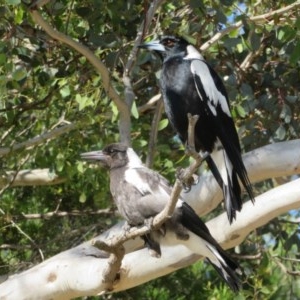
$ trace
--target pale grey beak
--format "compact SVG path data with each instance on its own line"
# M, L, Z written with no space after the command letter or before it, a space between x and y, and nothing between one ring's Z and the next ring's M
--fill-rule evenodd
M161 44L160 43L158 40L153 40L155 41L151 41L147 43L142 44L137 47L142 48L149 50L155 51L164 52L166 51L164 46Z
M109 156L105 155L102 151L98 150L99 151L93 151L80 154L80 155L83 160L92 161L98 161L103 163L107 163Z

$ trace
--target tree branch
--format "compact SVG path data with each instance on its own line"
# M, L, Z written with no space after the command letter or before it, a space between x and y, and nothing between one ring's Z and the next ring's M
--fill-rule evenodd
M150 5L145 17L138 30L136 38L132 49L128 57L128 58L123 75L123 81L125 89L124 93L125 95L125 102L128 108L125 115L121 110L120 115L119 129L121 138L121 142L123 142L128 145L131 145L130 138L130 131L131 127L130 112L135 96L134 92L132 88L131 80L130 75L132 69L135 63L136 55L138 51L138 47L141 43L145 32L147 32L157 9L165 0L155 0L152 2L150 2Z
M101 209L93 211L85 210L81 211L77 210L69 211L55 211L42 214L43 213L32 213L27 214L23 213L20 215L13 215L12 218L14 219L18 219L22 218L27 219L49 219L55 217L65 217L76 216L97 215L101 215L102 217L112 215L113 212L109 208L107 209Z
M161 95L160 93L156 95L151 98L148 102L143 105L141 105L138 109L139 114L143 114L144 113L148 110L153 109L153 106L161 99Z
M300 1L297 1L285 7L261 15L249 17L246 16L246 20L250 22L262 24L268 23L270 22L270 18L284 14L288 12L291 12L299 6L300 6ZM214 44L218 41L224 36L234 30L238 29L243 26L243 21L239 21L233 24L234 25L229 26L215 34L212 38L205 43L201 45L200 50L203 51L207 50L210 46Z
M39 299L69 299L82 296L95 295L104 291L105 287L101 282L103 271L107 266L107 254L93 247L88 242L61 253L34 267L22 273L11 277L0 285L0 298L11 299L28 299L32 298ZM207 223L212 235L226 248L238 245L252 230L265 224L274 218L290 210L300 208L300 178L274 189L262 195L256 197L255 206L250 201L246 203L241 213L237 213L237 220L230 226L225 212ZM172 246L168 245L168 237L162 240L161 248L163 255L160 259L149 256L148 249L137 250L125 255L122 264L119 281L115 283L114 290L115 292L127 289L144 283L155 278L162 276L193 263L200 258L188 249L187 242L182 241L178 244ZM109 232L103 233L102 238L106 237L112 234L118 234L118 229L113 229ZM33 281L37 287L43 286L42 288L31 289Z
M151 127L150 135L148 145L147 157L145 163L145 165L149 168L151 168L153 164L155 149L157 139L158 129L159 122L160 122L164 106L163 107L163 102L162 100L157 102L155 111L153 117Z
M27 141L12 145L13 146L9 147L0 148L0 157L8 154L14 151L16 151L22 149L27 149L38 145L47 141L51 139L53 139L76 128L76 124L72 122L72 124L65 125L58 128L56 128L43 134L37 136Z
M0 188L5 186L11 182L10 187L22 186L29 186L50 185L54 185L62 183L66 181L66 178L59 177L57 174L53 174L50 169L44 168L46 169L23 170L17 171L19 172L13 171L4 171L4 174L0 174Z
M54 29L46 22L38 11L34 7L29 11L31 16L35 23L42 27L49 36L58 41L69 46L86 57L89 61L100 74L103 82L103 86L106 92L110 98L115 103L117 107L119 112L124 110L128 110L128 108L124 101L120 97L115 90L111 84L109 72L106 67L97 56L94 55L88 48L72 39L68 36Z
M259 182L266 179L284 176L290 176L296 174L300 174L300 139L272 144L261 147L243 155L243 159L251 182ZM201 175L197 184L193 185L190 192L182 194L182 198L188 202L195 210L200 215L205 215L217 207L224 197L221 190L215 179L211 173L208 172Z

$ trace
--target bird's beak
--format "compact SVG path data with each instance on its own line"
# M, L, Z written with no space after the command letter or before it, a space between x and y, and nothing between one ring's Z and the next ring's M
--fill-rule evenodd
M80 154L81 158L82 159L88 161L94 161L99 162L105 165L108 165L110 160L110 158L109 156L104 154L101 150L97 151L88 152Z
M164 46L157 40L152 40L154 41L151 41L147 43L142 44L137 47L142 48L149 50L155 51L164 52L166 51Z

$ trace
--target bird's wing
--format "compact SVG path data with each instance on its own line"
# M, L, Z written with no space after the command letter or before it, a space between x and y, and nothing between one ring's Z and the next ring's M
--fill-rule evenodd
M138 167L136 168L129 168L125 173L125 181L135 190L136 198L136 210L142 215L146 218L154 216L160 212L165 206L167 202L170 197L171 189L167 180L156 172L153 171L145 167Z
M199 96L204 106L208 105L206 111L211 116L214 123L215 130L222 145L232 165L242 182L252 200L254 199L252 188L244 165L242 160L239 140L230 111L228 97L223 82L217 74L204 60L196 59L191 60L191 71L193 74L195 85Z
M213 118L216 130L219 138L223 144L230 140L231 144L236 148L236 151L240 152L240 148L238 136L231 115L227 93L223 83L219 76L217 74L204 60L195 59L191 61L191 71L193 75L195 84L199 97L203 103L204 106L207 105L207 113Z
M191 60L191 71L194 77L196 89L197 89L199 96L202 101L207 101L207 103L211 112L214 116L217 116L217 107L220 106L222 110L222 112L229 116L231 116L229 108L228 100L226 92L223 84L221 80L217 80L218 76L217 77L215 73L212 68L209 67L207 63L203 60L197 59Z

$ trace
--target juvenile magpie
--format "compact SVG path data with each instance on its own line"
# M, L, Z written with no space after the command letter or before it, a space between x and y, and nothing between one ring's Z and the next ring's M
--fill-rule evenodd
M132 148L120 143L107 145L102 151L94 151L81 154L82 159L90 161L97 161L109 170L110 174L110 189L119 212L129 225L134 226L145 224L146 220L153 217L163 210L170 197L171 189L167 180L156 172L151 170L144 166ZM222 248L211 235L206 226L187 203L179 199L177 203L173 216L167 220L162 229L152 232L143 238L147 246L160 254L160 243L168 243L168 245L175 245L179 242L187 247L193 252L205 257L213 266L234 292L239 290L239 280L236 273L238 266Z
M162 58L163 62L160 80L160 86L163 98L166 113L171 124L179 136L183 143L187 143L188 133L188 121L187 114L199 115L199 119L195 127L195 146L197 151L202 151L210 153L206 160L208 165L219 184L223 192L225 206L230 224L236 217L236 211L240 211L242 207L241 190L238 179L239 178L253 203L254 199L252 188L242 158L240 145L237 133L230 111L228 97L223 83L220 77L204 59L202 55L195 48L182 38L173 36L164 36L160 40L147 43L140 45L140 48L145 48L154 51Z

